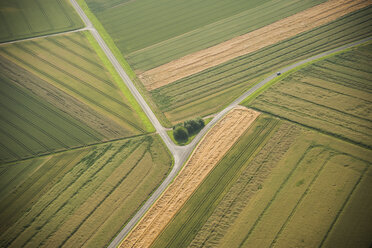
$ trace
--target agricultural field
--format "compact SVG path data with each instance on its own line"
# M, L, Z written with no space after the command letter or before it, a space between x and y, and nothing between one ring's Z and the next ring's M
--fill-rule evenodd
M234 1L210 0L191 2L176 0L161 0L157 1L143 0L130 1L126 0L86 0L87 4L102 24L122 53L135 69L146 70L187 54L221 42L254 29L258 28L297 12L325 1L324 0L306 1L293 0L287 1L259 0L247 1L242 0ZM262 11L266 14L261 16L256 13Z
M262 113L254 124L247 130L207 176L151 245L151 247L348 247L352 246L369 247L371 242L372 196L369 189L372 185L371 159L372 151L306 128L294 123L279 119Z
M171 122L175 123L198 116L204 116L216 112L220 110L268 74L285 66L294 62L348 43L371 36L372 12L372 7L368 6L359 10L346 15L334 21L262 49L234 59L219 65L179 80L172 83L156 89L150 92L154 100L158 105L160 109Z
M258 112L242 107L237 107L232 110L211 129L195 150L183 169L175 180L160 198L147 213L146 215L134 229L126 238L120 247L148 247L181 207L207 175L213 170L215 165L234 144L244 132L256 119L259 115Z
M26 38L72 30L83 28L83 23L70 4L69 0L2 0L0 3L0 42L15 40Z
M278 82L254 100L245 104L252 108L284 118L338 137L338 138L358 144L368 148L372 148L372 87L371 83L372 73L371 63L372 51L372 42L351 49L347 51L309 65L291 74Z
M193 53L140 74L139 77L147 90L152 90L186 77L221 64L235 58L251 53L302 33L328 23L354 11L361 9L370 5L370 3L363 0L356 0L352 1L346 0L330 0L326 2L305 10L243 35L239 36L203 50Z
M147 135L134 138L120 140L27 160L0 165L0 247L105 247L121 228L139 208L168 173L172 164L172 159L158 135Z
M90 34L74 33L70 34L40 39L36 41L28 41L0 46L0 69L1 73L0 92L1 125L0 130L0 162L17 160L95 143L143 134L150 131L143 118L144 113L138 110L137 104L127 97L126 93L119 89L118 82L114 79L89 42L87 38Z

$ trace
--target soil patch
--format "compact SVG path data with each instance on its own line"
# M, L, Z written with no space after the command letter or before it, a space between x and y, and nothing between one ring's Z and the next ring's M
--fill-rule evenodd
M147 90L153 90L183 78L220 64L235 58L258 50L265 47L279 42L337 19L347 14L370 5L372 1L366 0L331 0L273 23L264 27L203 50L187 55L181 58L147 71L139 75L140 78Z
M183 169L175 180L142 219L139 223L126 238L120 247L149 247L160 233L186 201L197 188L203 180L244 132L253 122L260 113L240 106L235 108L231 111L211 129L200 143Z

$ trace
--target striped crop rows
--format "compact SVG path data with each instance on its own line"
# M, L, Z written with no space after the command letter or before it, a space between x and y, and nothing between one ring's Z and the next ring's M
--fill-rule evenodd
M245 165L239 177L234 184L221 201L216 209L200 230L191 243L189 247L217 246L230 227L239 216L239 214L244 208L252 197L259 191L262 186L263 181L267 178L272 170L277 164L288 150L293 143L295 138L298 137L299 132L299 128L292 124L286 123L281 123L278 129L267 141L254 158L245 162Z
M261 121L261 126L257 127L252 131L248 130L249 136L245 135L230 149L231 153L227 156L217 165L185 204L185 205L178 213L158 237L152 246L157 247L176 247L185 246L190 243L193 237L210 215L217 203L221 198L221 194L224 194L225 190L230 187L232 181L245 163L256 150L260 147L262 142L267 138L278 123L277 120L265 119Z
M17 0L13 1L2 1L0 4L0 8L4 11L1 11L0 16L2 22L0 22L0 40L3 41L12 40L59 32L75 29L82 27L82 24L78 17L72 10L66 0L34 0L30 1L26 0Z
M76 13L72 12L72 8L66 0L15 0L13 1L2 1L0 4L1 13L0 11L0 41L4 41L13 40L42 35L76 29L82 27L82 23L79 19Z
M11 247L26 246L49 247L62 247L81 246L85 245L89 247L106 246L120 228L136 211L167 173L171 164L170 158L163 148L159 136L145 136L97 146L21 162L8 166L1 166L1 181L3 186L0 192L1 202L0 206L1 212L0 216L1 246Z
M242 56L220 65L177 81L171 84L162 87L151 92L155 100L161 109L171 121L177 121L189 118L195 115L205 115L216 111L220 109L242 93L260 78L267 74L293 62L347 43L367 37L371 35L371 22L372 8L369 7L350 14L333 22L279 43L244 56Z
M371 45L366 45L352 50L346 53L340 54L323 61L318 62L303 69L286 78L282 81L257 98L250 106L265 112L267 112L336 136L342 139L371 148L372 142L372 119L370 115L366 114L371 112L372 108L371 93L372 95L371 81L372 71L368 61L371 57L370 49Z
M184 56L191 53L207 48L229 39L249 32L262 27L311 7L325 1L296 1L292 2L284 1L275 1L271 0L265 2L254 8L250 8L241 13L235 15L205 26L184 34L159 43L137 51L133 52L126 56L128 60L134 69L143 70L148 70Z
M59 37L47 38L36 42L32 41L2 46L0 50L1 74L0 106L1 110L0 147L0 161L11 161L94 143L104 140L115 139L131 136L143 133L144 129L142 122L127 100L116 86L111 77L80 32Z
M46 102L31 96L28 93L2 77L0 95L1 122L2 144L14 156L8 156L2 152L2 160L10 160L23 158L31 155L34 156L38 154L63 149L87 143L97 142L101 139L100 135L94 131L75 121L61 111L55 108Z
M338 223L344 223L343 230L349 225L368 225L368 218L364 221L360 218L354 223L344 221L357 216L360 212L367 211L369 206L354 205L354 209L350 209L350 202L362 192L368 190L365 185L370 178L370 163L368 155L359 155L366 152L343 142L285 121L281 121L262 115L231 149L192 195L154 242L151 247L301 247L322 247L326 244L332 246L328 241L344 235ZM364 240L358 240L359 236L354 236L351 242L368 242L368 230L363 230Z

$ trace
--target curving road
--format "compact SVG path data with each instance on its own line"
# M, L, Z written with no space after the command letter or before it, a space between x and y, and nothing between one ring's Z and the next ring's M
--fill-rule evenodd
M269 76L251 88L215 116L199 133L189 145L181 147L174 144L167 134L165 129L160 123L148 105L120 64L84 12L75 0L70 0L73 6L80 16L86 25L85 29L90 30L92 34L120 76L148 117L158 133L174 157L174 165L170 173L162 183L129 222L124 227L111 243L108 247L113 248L117 247L130 231L143 216L155 201L159 197L172 181L180 170L182 166L186 161L197 144L213 125L219 121L224 115L246 98L277 76L276 73ZM279 70L283 73L309 62L316 60L329 55L363 43L372 39L372 37L370 37L360 41L339 47L298 62Z

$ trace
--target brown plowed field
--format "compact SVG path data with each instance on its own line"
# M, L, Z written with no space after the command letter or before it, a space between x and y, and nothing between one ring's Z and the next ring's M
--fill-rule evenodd
M258 116L260 113L243 107L236 107L214 126L211 130L200 143L187 163L179 175L128 236L121 245L120 247L149 247L155 239L166 226L175 214L182 206L217 163Z
M284 40L332 21L349 13L370 5L372 0L331 0L306 10L241 36L232 39L209 48L185 56L177 60L172 61L168 63L145 72L139 76L147 90L152 90L158 88L188 76L220 64L232 59L255 51Z

